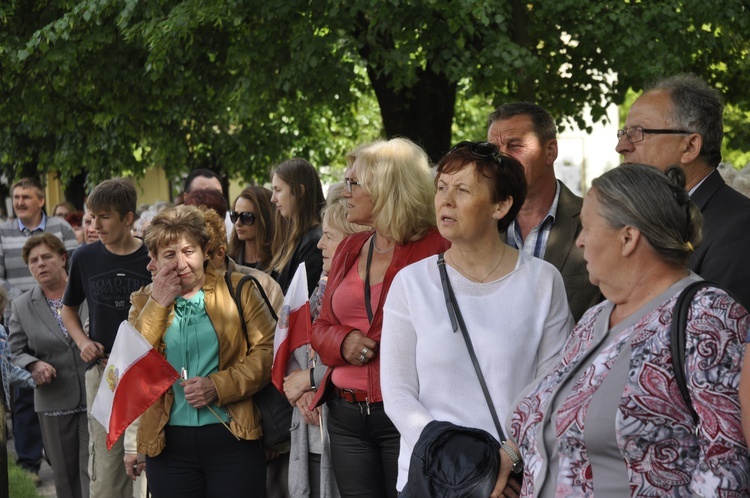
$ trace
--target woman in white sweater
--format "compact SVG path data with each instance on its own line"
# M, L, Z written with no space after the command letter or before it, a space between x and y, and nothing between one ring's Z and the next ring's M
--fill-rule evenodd
M453 245L444 255L448 275L500 420L504 420L511 403L521 390L550 364L562 346L573 325L561 275L553 266L542 260L528 256L506 245L499 235L515 217L524 201L526 185L522 166L511 157L500 155L493 144L463 142L451 150L439 163L437 168L435 205L439 232ZM485 430L499 438L462 335L453 331L447 309L438 267L438 255L407 266L395 278L384 309L383 337L381 347L383 397L387 413L401 434L398 482L399 491L406 483L411 453L424 427L433 419Z

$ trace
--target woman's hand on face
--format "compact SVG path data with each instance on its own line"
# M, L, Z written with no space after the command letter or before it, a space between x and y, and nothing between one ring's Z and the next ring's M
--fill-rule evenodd
M284 392L291 405L294 406L303 394L310 390L310 372L308 368L304 370L296 370L284 378L284 385L283 383Z
M214 383L209 377L194 377L184 381L180 384L184 389L186 401L194 408L199 409L207 406L216 401L218 397Z
M342 358L349 363L355 366L364 366L376 356L376 350L378 343L374 340L366 336L359 330L352 330L345 338L342 344L341 349Z
M296 405L300 412L305 423L311 425L320 425L320 420L321 408L317 406L314 410L310 410L309 407L315 394L311 391L305 393L297 400Z
M53 366L43 361L37 361L31 364L30 371L36 385L43 385L51 383L56 375L56 371Z
M151 297L159 304L164 307L170 306L181 292L180 279L177 269L177 263L173 261L164 266L153 278L152 294Z

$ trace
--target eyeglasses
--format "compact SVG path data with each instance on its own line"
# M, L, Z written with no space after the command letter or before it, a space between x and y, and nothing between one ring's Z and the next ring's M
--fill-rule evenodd
M360 185L360 182L347 177L343 180L345 181L346 188L349 193L352 193L353 189L353 186L358 185Z
M234 225L240 219L241 224L246 226L250 226L254 224L256 217L254 213L250 212L241 212L241 213L234 211L229 211L229 218Z
M685 130L659 129L647 129L640 126L635 126L633 127L617 130L617 135L618 141L622 139L623 136L626 136L629 142L633 144L643 141L645 134L689 134L693 132Z

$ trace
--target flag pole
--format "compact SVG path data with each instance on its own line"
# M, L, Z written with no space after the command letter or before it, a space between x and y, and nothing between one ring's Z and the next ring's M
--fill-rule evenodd
M212 408L210 405L206 405L206 406L210 411L220 422L239 442L240 438L240 437L235 434L229 426L229 425L224 422L219 416Z

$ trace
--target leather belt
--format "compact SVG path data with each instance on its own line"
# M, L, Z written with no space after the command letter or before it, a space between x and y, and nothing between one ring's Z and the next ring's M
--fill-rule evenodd
M350 389L345 389L334 386L334 392L337 396L346 401L350 403L368 403L368 395L367 391L362 390Z

